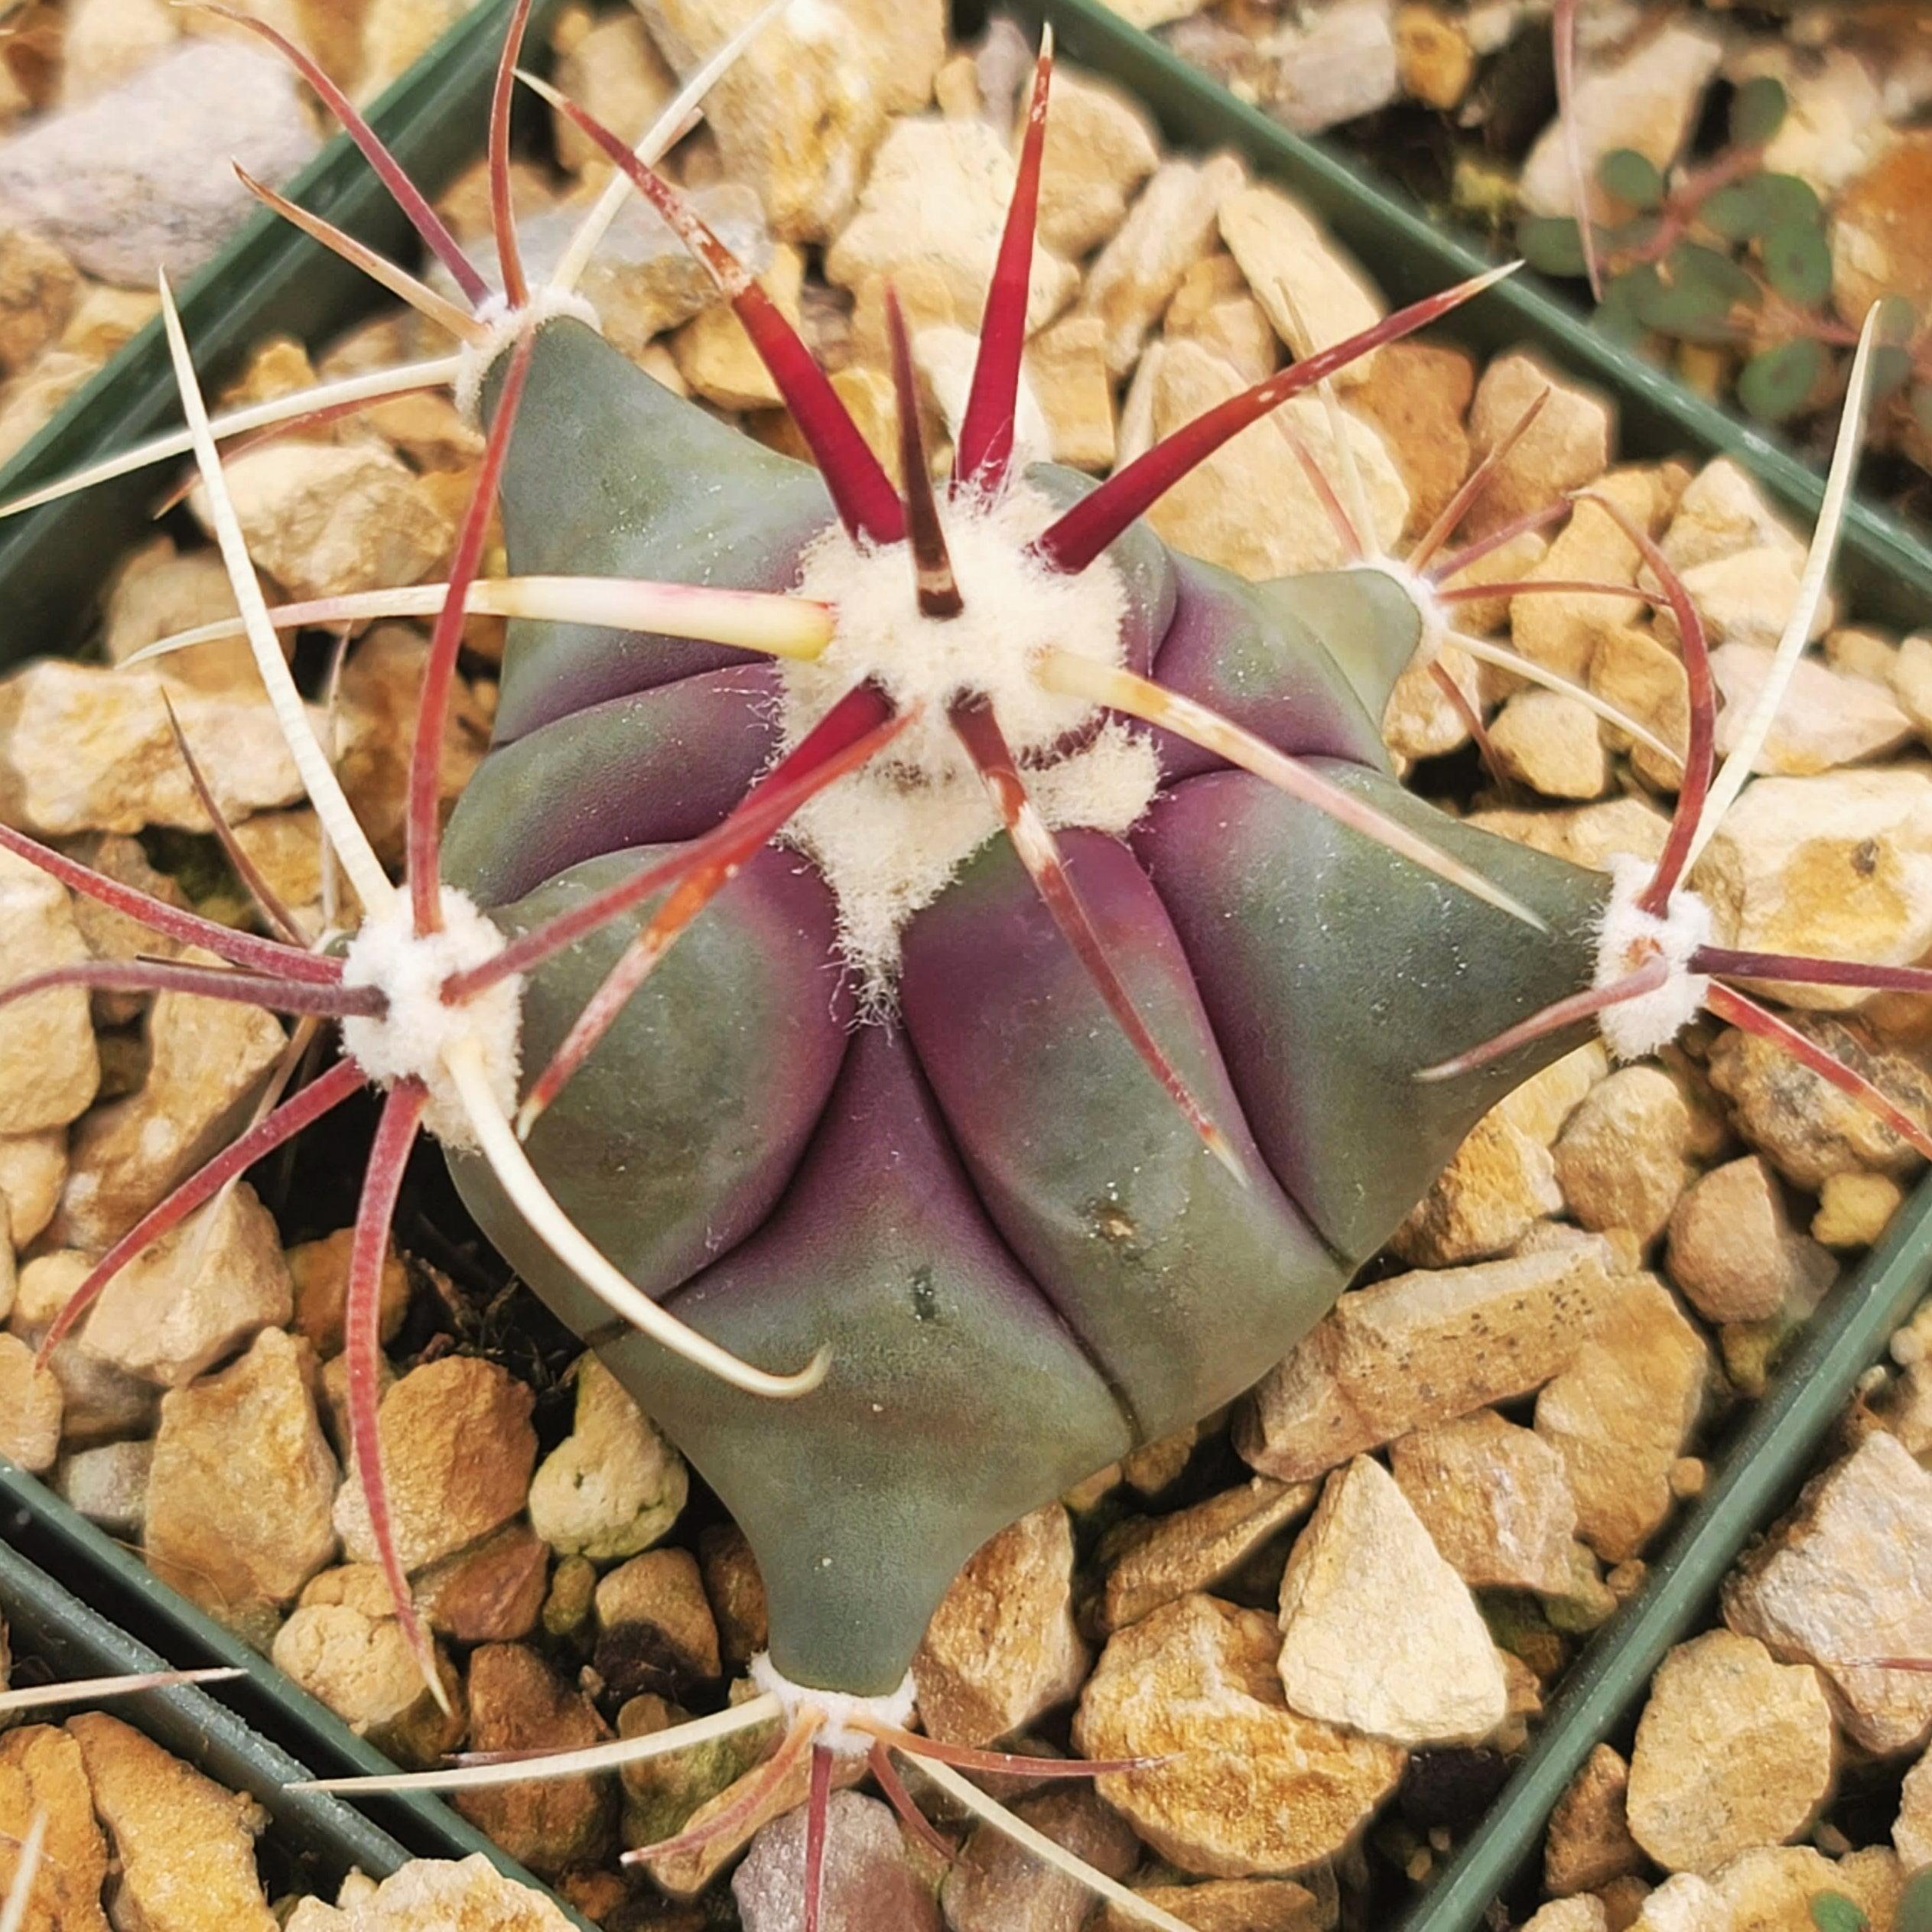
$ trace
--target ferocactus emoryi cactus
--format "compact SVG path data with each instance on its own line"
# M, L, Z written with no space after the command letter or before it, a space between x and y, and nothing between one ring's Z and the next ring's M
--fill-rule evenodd
M266 610L223 486L216 434L413 386L424 366L211 426L167 307L194 450L255 656L366 919L339 949L232 932L136 896L11 833L0 838L74 886L216 952L229 967L85 965L32 981L175 987L340 1022L345 1056L171 1195L101 1260L47 1341L51 1347L118 1267L270 1148L366 1082L387 1088L355 1241L348 1327L353 1442L400 1616L428 1657L388 1528L375 1423L376 1280L404 1156L427 1124L489 1234L692 1458L749 1536L771 1604L763 1696L694 1727L707 1736L784 1712L792 1721L762 1791L812 1752L815 1858L833 1751L910 1750L948 1778L962 1755L909 1734L909 1662L936 1602L968 1556L997 1530L1142 1442L1192 1421L1250 1385L1308 1329L1420 1197L1479 1115L1600 1014L1619 1052L1650 1051L1704 1005L1822 1055L1715 975L1833 978L1925 990L1927 974L1724 952L1682 877L1713 815L1710 685L1699 621L1667 561L1632 530L1678 620L1694 704L1676 821L1657 869L1608 879L1458 825L1404 794L1388 769L1377 724L1397 674L1446 636L1467 550L1427 567L1495 464L1485 464L1410 559L1256 584L1172 551L1136 519L1195 463L1352 358L1435 320L1493 277L1413 306L1228 401L1101 483L1016 458L1013 424L1051 58L1044 50L950 477L933 486L903 322L889 301L902 424L901 493L776 308L646 162L560 99L713 272L785 396L818 467L779 457L673 396L606 345L569 288L587 242L543 291L527 286L508 212L508 109L522 6L500 72L490 141L503 294L496 298L360 124L350 122L476 310L473 316L386 264L382 277L466 344L445 366L488 422L486 453L448 585ZM411 778L407 885L391 886L307 730L274 628L401 612L436 614ZM441 838L435 757L466 612L511 616L494 749ZM512 575L476 580L488 517L500 501ZM599 1757L673 1748L672 1732ZM1888 1105L1833 1062L1826 1075Z

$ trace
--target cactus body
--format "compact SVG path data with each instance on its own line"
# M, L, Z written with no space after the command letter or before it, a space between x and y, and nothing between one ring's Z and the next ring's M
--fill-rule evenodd
M1553 931L1541 935L1194 747L1159 734L1161 788L1129 841L1063 831L1067 866L1140 1012L1231 1142L1240 1180L1215 1161L1111 1019L1003 835L995 835L905 927L893 1011L858 1020L831 888L799 851L769 847L723 891L647 982L529 1140L530 1153L571 1215L639 1285L698 1329L755 1362L789 1366L828 1342L831 1371L811 1394L777 1403L720 1387L609 1317L520 1223L480 1162L454 1156L458 1180L488 1233L682 1446L745 1527L766 1579L776 1666L799 1683L873 1695L899 1682L937 1599L973 1549L1007 1524L1143 1441L1192 1421L1251 1384L1319 1318L1496 1098L1581 1036L1562 1034L1463 1078L1418 1088L1413 1072L1589 981L1599 878L1453 824L1402 792L1387 770L1374 720L1417 638L1416 610L1392 579L1368 570L1254 586L1173 551L1136 525L1107 553L1123 589L1122 659L1341 778L1539 910ZM519 624L508 642L496 746L462 802L444 847L445 872L515 932L718 823L778 746L773 668L721 648L555 624ZM832 512L816 472L756 445L672 396L575 323L557 321L539 336L502 487L511 567L784 590ZM525 1064L546 1058L655 901L538 970L525 994ZM1033 473L1058 502L1089 486L1065 473Z

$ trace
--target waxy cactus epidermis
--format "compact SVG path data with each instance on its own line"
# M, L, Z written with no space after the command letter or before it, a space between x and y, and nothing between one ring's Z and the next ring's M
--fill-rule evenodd
M1133 1446L1194 1420L1255 1381L1319 1317L1497 1098L1583 1036L1564 1033L1461 1079L1418 1087L1414 1072L1589 981L1601 877L1452 823L1403 792L1387 772L1374 720L1418 639L1415 606L1389 576L1368 569L1255 586L1173 552L1137 525L1108 553L1126 593L1121 655L1363 793L1540 912L1541 934L1199 750L1160 736L1163 788L1130 841L1063 831L1068 867L1139 1009L1234 1149L1239 1179L1220 1166L1118 1029L1000 834L905 927L894 1012L859 1020L832 890L805 856L779 844L750 862L662 963L530 1137L531 1154L580 1225L649 1293L724 1345L776 1368L831 1344L831 1372L812 1394L776 1403L719 1386L609 1317L522 1226L480 1163L455 1156L458 1180L488 1232L687 1451L744 1527L764 1569L776 1664L796 1682L873 1695L898 1684L939 1595L981 1541ZM728 649L577 626L512 626L494 749L450 825L444 872L517 931L716 824L778 748L777 674ZM501 493L511 567L785 590L832 512L817 473L759 446L672 395L577 323L542 327ZM533 974L524 1013L525 1065L542 1065L654 903ZM1090 486L1063 472L1031 479L1064 502Z

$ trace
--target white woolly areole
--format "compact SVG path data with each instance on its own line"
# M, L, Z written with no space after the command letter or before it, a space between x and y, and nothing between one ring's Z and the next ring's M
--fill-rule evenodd
M384 1015L345 1018L340 1027L345 1049L372 1080L387 1089L403 1078L416 1078L428 1089L426 1126L445 1145L473 1150L478 1141L444 1061L446 1051L462 1039L478 1042L492 1091L506 1116L517 1104L522 980L514 974L458 1003L445 1002L439 989L450 975L483 965L503 951L506 938L464 892L446 884L439 889L443 929L427 936L413 932L408 894L398 893L390 908L363 924L343 951L344 986L377 987L389 1000Z
M852 1720L862 1716L896 1729L906 1729L915 1710L915 1682L909 1671L896 1690L883 1696L867 1697L828 1691L796 1683L779 1673L766 1651L751 1659L747 1673L758 1689L777 1698L789 1724L806 1710L818 1712L825 1722L814 1740L841 1757L862 1757L868 1755L875 1740L868 1732L851 1728Z
M884 753L815 798L792 819L785 838L815 861L838 899L842 946L873 1006L882 1003L898 963L900 929L1001 827L998 814L945 717L948 704L971 693L988 698L1041 816L1050 828L1124 834L1144 813L1158 786L1158 763L1150 738L1114 720L1101 725L1093 704L1045 691L1033 674L1035 655L1053 647L1112 666L1124 662L1124 592L1116 571L1104 556L1078 575L1053 572L1030 558L1026 548L1059 512L1039 490L1016 481L993 503L973 495L940 506L946 540L964 609L952 619L929 618L919 610L908 546L857 547L834 527L805 552L798 590L835 609L835 635L817 660L782 665L781 743L789 751L853 685L871 678L903 708L921 704L923 714Z
M502 294L493 295L476 307L476 317L489 331L481 340L464 345L459 353L457 372L452 384L453 402L463 419L473 424L480 421L482 389L496 361L525 333L559 317L577 319L601 335L601 319L592 303L577 294L545 287L534 291L524 305L512 308Z
M1600 1033L1613 1057L1623 1062L1647 1057L1674 1040L1702 1009L1711 977L1690 971L1691 955L1712 938L1712 920L1709 908L1697 894L1681 886L1672 896L1667 913L1661 918L1642 909L1637 903L1652 876L1651 863L1625 853L1612 858L1612 888L1599 933L1594 987L1599 990L1626 977L1660 955L1668 968L1668 977L1659 988L1604 1009L1598 1016Z

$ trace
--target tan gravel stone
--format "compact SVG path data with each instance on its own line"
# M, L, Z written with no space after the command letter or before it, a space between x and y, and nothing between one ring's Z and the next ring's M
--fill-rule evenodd
M103 1712L86 1712L69 1719L65 1728L81 1748L96 1810L112 1839L119 1868L112 1911L116 1924L139 1926L145 1932L275 1932L276 1921L262 1898L255 1863L253 1838L261 1817L254 1800L225 1790L173 1757L132 1727Z
M242 1182L134 1257L109 1283L80 1332L81 1346L92 1356L168 1387L180 1387L222 1360L265 1327L288 1322L292 1307L291 1283L274 1219L249 1186Z
M1922 231L1922 214L1932 183L1932 132L1918 128L1902 132L1865 171L1845 185L1833 209L1833 304L1841 317L1860 325L1870 304L1888 294L1902 294L1917 307L1932 295L1932 262Z
M1468 424L1473 454L1481 458L1504 439L1546 386L1551 393L1535 422L1499 466L1465 522L1467 535L1478 538L1601 476L1608 462L1612 415L1607 404L1586 389L1563 383L1525 352L1515 352L1491 360L1476 385Z
M5 1229L15 1251L24 1248L44 1229L54 1212L67 1172L67 1134L58 1127L32 1132L0 1135L0 1201L5 1201Z
M1206 1881L1191 1885L1140 1883L1131 1888L1151 1905L1170 1913L1196 1932L1329 1932L1331 1917L1321 1898L1306 1887L1289 1879L1247 1878ZM1107 1902L1088 1924L1087 1932L1137 1932L1146 1921Z
M1732 1101L1733 1120L1742 1139L1761 1150L1784 1177L1801 1188L1817 1189L1832 1175L1874 1169L1902 1176L1917 1170L1922 1159L1856 1101L1795 1061L1777 1046L1733 1029L1719 1034L1708 1062L1712 1085ZM1874 1083L1898 1104L1921 1118L1932 1117L1932 1071L1913 1054L1875 1049L1869 1033L1824 1016L1799 1015L1794 1020L1798 1029Z
M1275 1662L1279 1640L1269 1617L1198 1594L1165 1606L1111 1639L1085 1691L1074 1729L1075 1748L1090 1758L1163 1755L1162 1765L1098 1781L1098 1791L1160 1855L1186 1871L1213 1878L1285 1875L1319 1863L1345 1847L1395 1787L1407 1756L1398 1747L1299 1716L1286 1707Z
M245 1004L163 993L153 1000L147 1023L148 1072L138 1091L95 1108L72 1131L68 1175L50 1234L58 1244L100 1251L125 1231L176 1182L222 1147L287 1044L281 1026L274 1017Z
M95 1095L100 1076L86 992L83 988L54 988L0 1009L0 1131L9 1136L38 1134L63 1126L85 1110ZM7 984L89 957L64 888L22 859L0 854L0 981Z
M65 1732L49 1725L29 1725L0 1736L0 1898L8 1895L18 1870L20 1846L38 1814L45 1816L46 1838L26 1932L109 1932L101 1901L108 1869L107 1852L79 1747Z
M344 1345L343 1326L353 1228L346 1227L332 1234L289 1248L286 1257L292 1293L292 1326L310 1341L324 1358L340 1353ZM385 1342L393 1338L405 1315L409 1291L408 1271L392 1246L385 1254L379 1286L379 1332Z
M556 87L627 144L634 145L675 95L678 83L636 13L626 10L605 15L558 56L554 79ZM602 181L610 177L613 164L568 116L553 112L552 129L558 161L567 170Z
M1808 1846L1779 1846L1745 1851L1706 1877L1687 1872L1673 1875L1648 1895L1631 1932L1800 1932L1812 1924L1810 1901L1821 1892L1833 1891L1851 1900L1878 1932L1890 1932L1902 1888L1898 1861L1891 1852L1877 1847L1833 1861Z
M1800 659L1762 748L1752 762L1754 772L1804 777L1888 755L1914 737L1914 724L1885 687L1863 677L1845 675L1811 659ZM1712 671L1723 704L1717 729L1717 750L1723 756L1734 750L1771 670L1774 646L1758 642L1723 642L1712 652Z
M1240 190L1222 201L1218 217L1221 235L1280 337L1299 356L1326 349L1374 325L1385 310L1379 293L1360 267L1331 240L1299 204L1273 185L1259 185ZM1345 391L1359 386L1372 376L1378 351L1348 364L1335 374L1335 385Z
M1817 1673L1806 1667L1779 1664L1758 1641L1719 1629L1674 1647L1658 1670L1638 1725L1629 1771L1627 1806L1630 1831L1645 1852L1668 1870L1708 1872L1743 1850L1789 1841L1807 1830L1830 1791L1835 1769L1831 1712Z
M1900 1810L1892 1830L1893 1843L1902 1868L1908 1875L1932 1865L1932 1752L1929 1752L1907 1773L1901 1787Z
M672 352L688 391L725 409L746 411L781 406L784 398L730 306L716 302L685 324L672 340ZM770 265L759 280L779 312L796 327L800 320L799 300L804 283L805 259L797 249L782 242L774 246Z
M1668 1260L1670 1277L1702 1316L1715 1323L1769 1319L1793 1299L1813 1303L1837 1272L1831 1257L1814 1241L1793 1226L1778 1183L1761 1156L1751 1156L1712 1170L1694 1183L1678 1202L1670 1221Z
M1406 1745L1476 1742L1492 1734L1504 1718L1508 1694L1496 1650L1465 1584L1441 1555L1400 1487L1377 1462L1361 1456L1329 1478L1313 1516L1293 1549L1280 1586L1280 1675L1291 1710Z
M1727 942L1746 949L1822 954L1885 964L1914 964L1932 949L1932 770L1914 764L1879 769L1842 771L1810 777L1764 779L1748 786L1713 837L1697 867L1694 882L1709 903ZM1784 1003L1823 1010L1856 1007L1871 997L1856 989L1780 986L1776 995Z
M1684 1452L1706 1397L1712 1367L1708 1347L1668 1290L1651 1277L1629 1277L1567 1367L1544 1387L1537 1402L1535 1430L1562 1456L1576 1501L1580 1535L1605 1562L1615 1563L1638 1553L1672 1506L1671 1469Z
M897 122L879 148L855 214L826 252L825 274L831 282L855 291L873 275L890 275L913 261L943 278L956 311L976 314L983 305L1016 176L1013 160L997 133L981 122L919 118ZM1029 326L1041 327L1072 298L1079 283L1077 272L1047 248L1034 248L1029 285Z
M1070 1603L1075 1553L1071 1524L1065 1508L1056 1501L1034 1511L995 1537L977 1551L948 1591L929 1623L912 1667L924 1730L943 1741L977 1746L1007 1735L1056 1706L1072 1701L1085 1676L1089 1657L1075 1628Z
M151 1466L152 1443L145 1440L109 1442L63 1454L55 1468L53 1482L57 1493L75 1509L110 1534L127 1542L138 1542L144 1525L148 1483Z
M287 1603L333 1553L337 1540L329 1514L338 1472L322 1436L309 1383L314 1359L307 1345L275 1328L265 1329L234 1366L163 1397L148 1486L144 1547L151 1567L212 1614L233 1623L259 1605Z
M1536 1434L1485 1409L1465 1418L1426 1429L1397 1439L1389 1449L1393 1475L1437 1550L1471 1588L1529 1589L1562 1595L1572 1573L1571 1551L1576 1527L1576 1508L1561 1457Z
M1351 402L1381 430L1410 491L1411 500L1407 534L1416 536L1432 525L1469 470L1472 448L1464 421L1475 390L1475 367L1468 352L1451 346L1413 340L1386 345L1377 351Z
M699 1536L699 1554L707 1593L718 1624L720 1650L724 1662L733 1670L742 1670L753 1656L766 1647L769 1639L768 1609L763 1580L747 1540L734 1524L708 1525Z
M1605 634L1638 622L1647 609L1638 598L1566 591L1540 591L1515 597L1511 606L1511 642L1520 652L1575 681L1586 678L1594 653ZM1589 499L1580 501L1529 576L1532 581L1568 580L1635 584L1640 560L1638 548L1601 504ZM1592 491L1612 500L1641 527L1654 524L1656 493L1653 476L1647 471L1621 469L1597 478ZM1533 441L1542 425L1541 416L1524 441Z
M776 235L791 241L817 241L834 233L851 207L893 117L924 109L946 49L945 11L939 0L830 0L821 8L791 12L760 33L714 89L706 103L706 123L716 134L726 174L756 190ZM753 0L647 0L642 11L655 42L679 74L688 75L753 15Z
M159 1394L152 1384L133 1377L87 1355L71 1335L54 1350L49 1366L61 1387L64 1407L61 1424L62 1441L69 1446L146 1433L153 1425ZM37 1256L19 1269L9 1330L31 1348L38 1348L54 1319L91 1270L93 1257L86 1253L58 1250Z
M506 1878L480 1852L459 1862L413 1859L377 1885L357 1875L344 1883L341 1908L327 1907L313 1896L301 1901L285 1932L568 1932L570 1921L543 1892Z
M42 1473L53 1466L60 1446L63 1396L61 1386L50 1368L36 1368L34 1349L15 1335L0 1335L0 1454L31 1473Z
M11 377L27 366L63 329L78 298L81 281L72 263L53 243L20 228L0 229L0 372Z
M474 1545L425 1569L415 1583L422 1614L433 1626L463 1644L516 1641L530 1634L538 1621L548 1583L550 1550L525 1524L513 1521Z
M1615 1300L1608 1244L1587 1241L1573 1247L1448 1271L1410 1273L1343 1296L1329 1316L1261 1384L1237 1423L1236 1445L1251 1466L1286 1481L1304 1480L1408 1432L1537 1388L1571 1361L1601 1314Z
M1160 160L1156 130L1144 109L1126 93L1103 80L1059 65L1052 78L1040 183L1037 235L1041 243L1067 261L1078 260L1111 238L1125 220L1129 200ZM1020 112L1025 115L1026 96L1022 95Z
M548 1877L599 1856L610 1843L616 1799L607 1778L581 1776L463 1791L454 1799L457 1811L538 1876ZM587 1699L563 1684L535 1652L518 1644L485 1644L472 1654L467 1683L470 1715L470 1748L480 1751L580 1748L607 1740L610 1732Z
M1342 566L1348 549L1288 439L1298 437L1325 473L1335 475L1335 439L1330 418L1319 398L1302 395L1237 436L1168 492L1150 514L1150 525L1176 548L1255 579ZM1171 434L1244 387L1236 370L1195 342L1166 343L1154 390L1153 428L1156 438ZM1345 411L1342 421L1363 481L1375 539L1385 546L1395 542L1407 516L1407 492L1378 434L1365 421ZM1256 519L1251 506L1262 501L1271 506L1267 519Z
M721 1671L717 1634L695 1557L688 1550L673 1548L652 1550L629 1559L599 1581L594 1600L600 1641L600 1673L610 1680L636 1675L681 1680L716 1678ZM629 1654L635 1648L641 1652L641 1662ZM652 1682L643 1688L662 1688Z
M391 1612L386 1584L373 1566L367 1566L352 1600L330 1601L326 1586L335 1585L345 1573L327 1572L311 1580L301 1603L275 1637L271 1654L275 1665L327 1706L356 1732L401 1763L428 1768L460 1741L463 1727L459 1699L454 1718L445 1717L435 1704L399 1622ZM452 1690L460 1690L441 1653L437 1661Z
M1217 155L1200 163L1173 158L1162 163L1149 179L1122 224L1094 262L1080 298L1080 312L1098 315L1106 325L1107 368L1117 380L1133 368L1150 329L1163 311L1189 268L1213 251L1219 204L1244 184L1245 170L1232 156Z
M228 483L252 558L295 600L325 597L416 582L426 576L447 550L450 526L418 487L412 473L399 460L369 444L324 444L285 440L248 452L226 464ZM204 529L211 532L205 493L197 486L189 503Z
M1733 458L1716 457L1708 462L1686 487L1659 544L1665 556L1680 572L1745 551L1770 547L1801 561L1806 548L1804 541L1771 511L1758 485Z
M1608 766L1595 714L1578 699L1556 691L1531 690L1512 696L1490 727L1490 737L1504 771L1543 796L1582 801L1599 796L1608 785Z
M577 1365L577 1399L572 1434L545 1459L529 1487L531 1521L538 1536L561 1554L582 1554L600 1561L633 1555L659 1541L676 1521L688 1493L685 1464L594 1355L586 1355Z
M1654 1066L1621 1068L1592 1089L1571 1117L1554 1150L1556 1178L1571 1210L1582 1225L1595 1231L1626 1228L1646 1245L1662 1231L1693 1172L1686 1157L1693 1131L1692 1114L1681 1089L1668 1074Z
M1564 1204L1548 1145L1518 1126L1507 1101L1491 1111L1467 1136L1451 1162L1391 1238L1390 1247L1403 1260L1423 1267L1449 1267L1504 1253L1514 1247L1539 1218L1561 1213Z
M1220 252L1198 261L1186 272L1162 320L1163 340L1192 340L1230 364L1247 383L1260 381L1277 367L1281 346L1265 312L1254 299L1232 255Z
M1104 357L1104 328L1098 317L1078 314L1063 317L1036 335L1026 347L1023 365L1024 376L1045 421L1046 450L1052 461L1097 473L1104 473L1114 465L1116 447L1111 386Z
M1137 1527L1109 1567L1093 1616L1101 1634L1111 1634L1181 1596L1212 1587L1312 1507L1316 1492L1312 1482L1283 1483L1264 1476Z
M1898 1183L1886 1175L1850 1172L1826 1176L1820 1192L1820 1208L1810 1225L1813 1238L1828 1249L1855 1250L1873 1245L1879 1239L1904 1197Z
M975 1827L943 1882L941 1898L948 1932L1078 1932L1087 1924L1092 1902L1091 1893L1073 1878L1049 1867L984 1823ZM1014 1809L1023 1820L1111 1878L1124 1879L1139 1862L1139 1844L1131 1828L1091 1791L1067 1787L1039 1792L1020 1801Z
M1644 1853L1630 1833L1627 1810L1629 1766L1608 1744L1599 1743L1568 1786L1551 1813L1544 1850L1544 1879L1547 1889L1557 1896L1599 1891L1613 1882L1643 1869Z
M529 1488L537 1443L529 1420L533 1400L530 1388L499 1366L473 1357L450 1356L419 1366L400 1378L382 1400L378 1420L395 1546L405 1570L413 1571L473 1541L522 1511ZM352 1471L335 1499L334 1520L351 1561L370 1562L376 1555L361 1488Z
M1874 1752L1895 1753L1919 1748L1932 1731L1932 1675L1862 1667L1847 1659L1932 1656L1932 1477L1893 1436L1877 1431L1807 1488L1794 1514L1734 1572L1724 1589L1724 1618L1733 1630L1762 1640L1779 1658L1817 1664L1830 1690L1839 1719L1852 1741Z
M1608 1932L1608 1914L1602 1901L1587 1894L1579 1896L1552 1901L1540 1907L1526 1923L1523 1932Z

